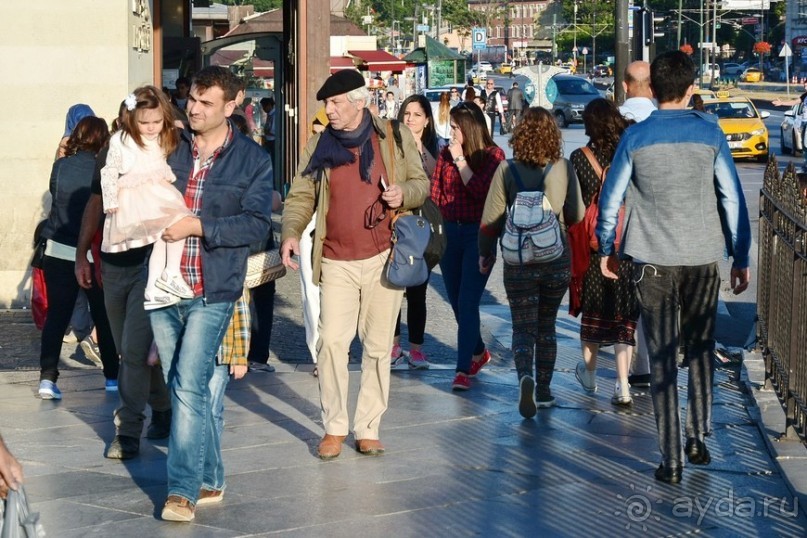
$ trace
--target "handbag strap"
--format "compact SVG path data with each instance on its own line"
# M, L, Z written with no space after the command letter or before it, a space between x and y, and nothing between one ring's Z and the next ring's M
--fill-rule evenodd
M393 129L393 120L389 120L387 123L387 139L389 154L391 158L392 166L392 170L386 170L387 172L390 188L395 182L394 136ZM394 226L400 213L396 210L388 208L388 215L390 218L390 226L394 231Z
M595 173L600 180L601 184L604 180L604 171L590 147L586 146L581 147L583 153L587 158Z

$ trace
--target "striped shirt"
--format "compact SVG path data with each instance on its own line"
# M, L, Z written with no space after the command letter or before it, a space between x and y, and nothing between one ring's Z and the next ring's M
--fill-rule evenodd
M201 161L195 138L192 147L194 166L185 191L184 198L186 205L198 218L201 214L203 189L206 177L214 162L223 149L230 144L234 136L228 121L228 131L223 144L210 155L205 161ZM190 236L186 238L180 266L181 274L193 291L195 297L203 296L204 292L201 253L201 237Z

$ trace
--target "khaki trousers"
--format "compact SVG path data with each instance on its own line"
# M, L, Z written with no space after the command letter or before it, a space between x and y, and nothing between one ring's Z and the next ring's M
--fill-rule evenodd
M385 264L390 250L368 259L355 261L340 261L322 258L320 287L321 305L319 324L319 340L317 345L318 367L323 422L326 434L345 436L349 431L347 404L349 382L348 363L349 348L357 330L363 346L360 389L353 424L355 439L379 439L379 424L388 404L390 376L390 355L395 324L402 300L403 289L390 284L384 275Z

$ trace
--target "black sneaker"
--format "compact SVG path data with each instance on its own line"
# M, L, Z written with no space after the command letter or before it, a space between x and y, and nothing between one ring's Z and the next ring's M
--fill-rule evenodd
M139 439L133 437L118 435L114 439L110 444L105 457L111 459L117 459L124 460L131 459L137 456L139 452Z
M705 443L694 438L689 438L686 443L685 448L685 453L689 462L698 465L708 465L711 461L710 453L706 447Z
M676 484L681 482L682 477L681 466L666 466L661 463L655 472L655 478L656 480L671 484Z
M165 411L158 411L152 410L151 422L147 430L146 438L152 440L156 440L168 438L170 435L172 416L171 408Z
M533 418L536 414L537 410L536 403L533 394L535 390L535 381L531 376L526 375L521 378L519 386L519 404L518 406L520 415L527 419Z
M646 388L651 386L650 385L651 378L650 374L638 374L634 375L629 375L628 379L628 383L633 387L642 387Z

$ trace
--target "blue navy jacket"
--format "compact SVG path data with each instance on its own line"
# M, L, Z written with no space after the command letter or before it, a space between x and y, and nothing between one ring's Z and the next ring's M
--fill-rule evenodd
M250 244L264 241L270 230L271 217L273 174L271 160L267 152L230 125L234 132L233 140L218 156L207 173L203 188L200 219L203 231L201 242L202 270L205 300L210 303L234 302L242 293ZM167 159L177 178L175 186L184 193L193 170L192 143L191 132L182 130L179 146Z
M656 110L644 121L628 128L622 136L606 178L599 201L599 217L596 233L600 245L599 254L605 256L613 253L618 210L624 199L626 208L621 253L639 261L669 266L691 266L712 263L727 254L733 258L733 267L748 268L751 237L747 208L742 188L725 135L719 126L715 116L692 110Z
M83 212L90 195L90 187L95 169L95 155L88 151L81 151L73 155L60 158L53 165L49 183L49 188L52 198L51 210L42 232L42 237L76 248Z

